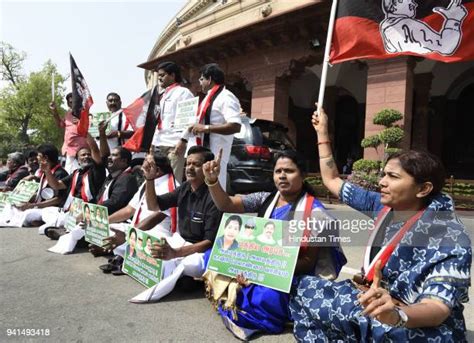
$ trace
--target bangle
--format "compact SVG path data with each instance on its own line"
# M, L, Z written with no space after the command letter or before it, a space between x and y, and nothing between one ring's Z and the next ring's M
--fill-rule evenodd
M146 181L152 181L155 179L153 178L145 178Z
M212 187L218 184L219 180L218 177L215 182L211 183L209 181L206 177L204 181L205 183L208 187Z
M180 140L185 143L189 143L187 142L189 141L183 138L180 139Z
M324 144L329 144L332 142L328 140L329 141L325 141L319 142L317 144L318 146Z
M331 153L330 155L322 156L319 157L320 160L325 159L332 158L333 157Z
M121 136L121 131L117 131L117 136L120 140Z

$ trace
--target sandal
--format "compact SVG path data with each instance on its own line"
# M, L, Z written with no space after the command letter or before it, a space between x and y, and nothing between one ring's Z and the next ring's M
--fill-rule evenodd
M46 236L52 240L58 240L61 236L66 234L67 233L65 229L64 228L52 227L46 227L44 231L45 236Z

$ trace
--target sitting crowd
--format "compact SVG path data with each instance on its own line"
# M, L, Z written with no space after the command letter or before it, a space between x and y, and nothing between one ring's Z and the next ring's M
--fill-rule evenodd
M229 146L221 146L222 136L227 140L240 126L235 117L234 106L219 104L219 95L232 99L221 87L224 80L203 70L203 90L215 93L202 111L207 112L205 125L195 124L183 135L173 135L165 130L145 157L140 170L132 170L134 156L119 144L111 145L110 139L127 139L129 135L108 136L104 125L100 124L98 141L89 135L69 158L67 171L60 165L58 148L50 144L39 145L36 156L38 168L26 165L26 158L19 152L8 155L7 172L0 173L0 181L4 181L4 191L12 191L21 179L39 182L39 192L28 201L3 210L2 225L37 227L49 238L67 243L55 252L69 253L84 242L84 218L79 216L74 230L64 229L65 219L75 198L107 208L112 235L104 240L104 246L88 245L93 256L110 256L107 264L100 266L102 272L121 276L125 252L130 252L123 226L130 225L162 240L164 244L150 243L148 247L152 257L163 261L161 281L130 300L135 303L157 301L171 292L181 277L204 280L206 293L226 326L236 337L246 340L256 333L279 334L292 323L297 341L314 342L349 341L354 342L413 341L466 342L463 305L468 299L472 253L470 241L464 226L455 214L452 199L441 192L444 182L443 167L437 158L425 152L406 151L390 156L384 168L379 193L367 191L340 178L332 156L326 115L322 109L313 116L313 125L317 133L321 175L325 186L344 203L357 210L372 214L375 219L375 228L367 245L361 275L353 280L336 281L346 260L340 245L323 246L301 243L290 294L249 282L243 274L226 277L206 269L214 243L232 250L237 243L215 238L223 213L256 213L257 217L287 221L294 219L305 220L314 216L331 218L331 214L316 197L310 185L305 182L305 165L295 152L284 152L275 156L273 173L274 191L231 196L225 191ZM162 98L169 97L170 108L160 114L164 126L173 113L176 100L166 92L175 90L180 78L175 64L165 64L157 70L165 92ZM190 144L185 158L183 144L193 135L203 140L211 149L199 144ZM212 123L213 111L234 111L220 115L228 121ZM232 219L241 227L240 216L228 218L226 226L232 227ZM249 220L244 225L250 235L255 224ZM325 234L308 230L307 236ZM222 299L220 289L226 289L226 297ZM189 96L182 90L174 96ZM184 170L184 178L174 178Z

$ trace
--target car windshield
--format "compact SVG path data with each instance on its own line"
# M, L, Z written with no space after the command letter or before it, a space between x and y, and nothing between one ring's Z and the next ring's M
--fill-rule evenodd
M260 146L264 143L264 138L261 131L259 127L255 126L252 126L248 120L242 120L242 123L240 132L234 135L234 140L239 144L248 144Z
M263 136L263 143L269 147L273 149L295 149L294 145L289 138L284 130L280 128L274 128L271 130L261 132Z

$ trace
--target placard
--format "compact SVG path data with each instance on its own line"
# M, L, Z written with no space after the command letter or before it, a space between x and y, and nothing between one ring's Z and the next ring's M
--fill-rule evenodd
M197 117L197 112L199 101L199 97L195 97L193 98L180 101L177 103L177 107L174 125L174 130L179 131L183 131L192 125L196 123Z
M82 207L83 219L85 226L85 240L90 243L100 247L104 245L103 239L104 239L110 236L108 216L108 211L106 207L89 203L83 203Z
M282 246L283 227L288 223L284 221L254 217L253 216L224 213L219 228L216 239L211 252L208 269L233 278L238 274L243 274L250 282L284 292L289 294L300 246Z
M129 227L126 233L127 246L124 257L124 262L121 270L146 287L152 287L161 281L162 271L162 260L151 257L151 247L153 243L157 242L162 245L162 240L152 236L141 230L131 227Z
M108 121L112 114L111 112L100 112L102 113L97 113L93 114L91 119L89 122L89 127L88 131L91 136L97 138L99 137L99 123L103 121ZM107 124L106 131L106 135L110 134L111 130L111 125L109 120Z
M82 215L82 210L83 200L79 198L73 198L71 205L68 212L66 214L65 222L64 226L67 231L71 231L76 226L77 222L77 218L81 213Z
M30 201L33 196L37 194L39 187L39 183L34 181L29 181L21 180L10 194L8 198L8 202L13 205L18 205L22 203L26 203Z

